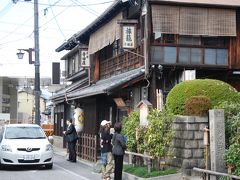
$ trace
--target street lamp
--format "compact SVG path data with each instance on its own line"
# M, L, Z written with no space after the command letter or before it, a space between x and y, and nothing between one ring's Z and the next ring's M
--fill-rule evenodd
M34 0L34 49L31 48L27 49L19 49L19 51L17 54L19 58L19 54L23 59L23 53L20 51L25 51L29 53L29 62L32 62L29 64L34 64L35 66L35 83L34 87L35 97L35 124L41 125L40 124L40 97L41 93L40 88L40 73L39 66L40 68L39 51L39 21L38 4L38 0ZM35 53L35 60L33 63L32 58L32 51L36 52ZM24 0L27 1L31 1L29 0Z
M32 61L32 52L35 50L32 48L28 48L30 49L19 49L18 48L19 52L15 54L18 56L18 59L23 59L24 53L21 51L25 51L28 52L29 56L29 64L33 64L36 62Z

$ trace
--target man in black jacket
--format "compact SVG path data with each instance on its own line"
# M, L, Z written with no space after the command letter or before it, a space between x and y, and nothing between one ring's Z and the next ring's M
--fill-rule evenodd
M72 162L76 162L76 143L78 138L76 130L74 124L72 124L72 119L68 119L70 120L67 120L67 126L68 124L67 130L62 133L66 136L66 139L68 143L69 156L68 161Z

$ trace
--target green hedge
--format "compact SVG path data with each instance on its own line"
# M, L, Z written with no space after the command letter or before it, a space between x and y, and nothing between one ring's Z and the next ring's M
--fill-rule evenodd
M127 147L129 151L136 152L137 150L136 134L136 130L139 126L140 122L140 112L138 111L134 111L130 113L129 112L128 116L123 118L123 125L122 132L128 139L127 143Z
M194 116L207 116L208 112L208 111L211 107L211 102L210 98L209 98L205 96L192 96L186 100L184 109L185 109L184 113L185 115Z
M198 80L185 81L178 84L170 91L167 97L166 102L166 107L169 111L175 115L184 115L184 109L185 103L187 99L193 96L205 96L209 98L210 98L212 107L210 108L217 106L223 102L225 101L229 102L240 103L240 97L235 88L234 88L230 85L224 82L219 80L207 79L196 79Z

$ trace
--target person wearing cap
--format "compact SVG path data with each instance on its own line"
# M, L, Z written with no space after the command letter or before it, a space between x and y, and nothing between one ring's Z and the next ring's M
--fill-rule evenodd
M100 137L101 155L101 160L103 165L102 170L102 179L106 180L110 180L111 178L110 176L113 171L113 163L112 148L112 144L111 142L112 138L112 134L110 134L111 121L103 120L101 123L100 133Z

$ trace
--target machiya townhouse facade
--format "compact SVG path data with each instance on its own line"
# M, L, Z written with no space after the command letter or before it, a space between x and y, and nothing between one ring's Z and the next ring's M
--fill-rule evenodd
M66 62L66 80L73 83L51 97L55 105L54 114L54 130L55 136L62 137L62 132L66 125L66 119L74 117L74 113L82 113L82 117L75 122L80 124L82 132L96 135L99 130L100 122L104 119L110 120L114 123L122 120L123 116L136 109L139 102L144 99L149 101L153 107L161 109L168 93L177 83L188 79L203 78L219 79L229 83L240 91L240 23L240 1L235 0L142 0L128 1L116 0L109 8L94 21L81 31L75 34L57 48L57 53L67 49L66 54L60 59Z

